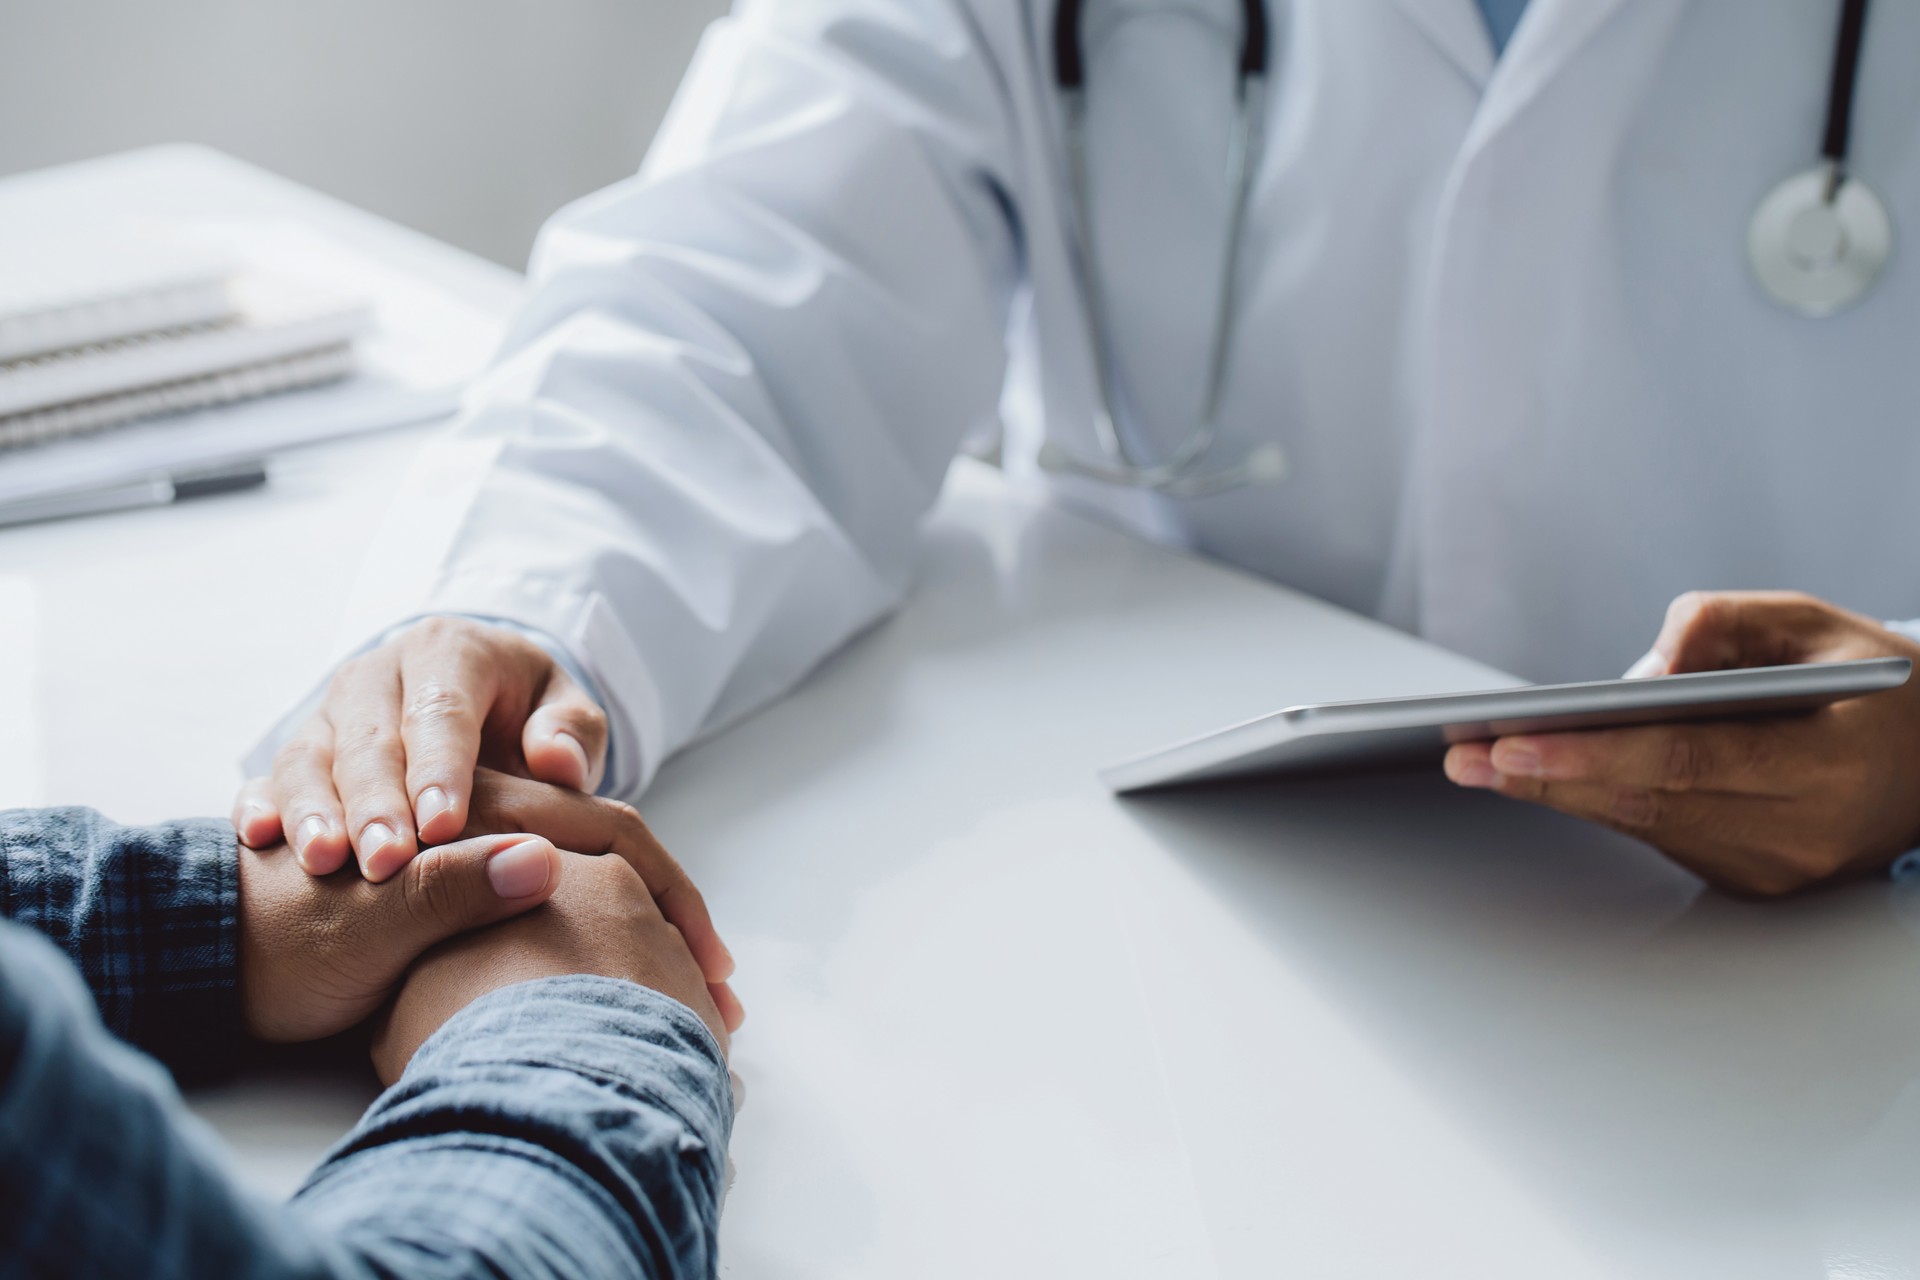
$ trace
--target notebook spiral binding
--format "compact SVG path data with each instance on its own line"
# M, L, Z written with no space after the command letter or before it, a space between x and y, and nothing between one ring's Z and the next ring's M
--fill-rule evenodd
M189 412L274 393L310 387L343 378L354 370L352 343L342 344L226 371L95 398L0 416L0 451L8 451L97 432L145 418Z

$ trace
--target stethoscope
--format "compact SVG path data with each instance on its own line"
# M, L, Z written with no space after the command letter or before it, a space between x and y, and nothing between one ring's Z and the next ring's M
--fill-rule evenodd
M1829 87L1820 166L1786 179L1763 199L1751 221L1748 239L1749 260L1755 275L1768 294L1785 308L1816 318L1832 315L1862 298L1882 276L1892 251L1892 227L1887 211L1872 189L1848 172L1851 116L1868 0L1843 0Z
M1286 472L1285 455L1271 442L1252 450L1237 466L1202 472L1199 464L1218 437L1218 412L1235 309L1241 242L1251 183L1261 143L1268 53L1267 13L1263 0L1244 0L1243 36L1237 86L1237 117L1228 152L1228 189L1231 194L1227 247L1223 257L1207 383L1198 420L1182 444L1157 465L1138 461L1117 429L1113 413L1111 347L1105 321L1105 287L1093 242L1085 143L1084 67L1080 24L1081 0L1059 0L1055 13L1054 47L1055 79L1063 100L1064 133L1081 265L1078 280L1082 310L1088 317L1098 398L1094 426L1103 461L1079 459L1050 439L1041 446L1038 464L1049 471L1066 472L1120 486L1151 489L1181 498L1204 497L1250 484L1278 481Z
M1105 321L1105 285L1094 248L1086 159L1081 0L1058 0L1053 31L1054 74L1063 105L1065 147L1080 260L1077 281L1083 313L1088 316L1098 401L1093 424L1102 459L1082 459L1050 439L1041 446L1038 464L1047 470L1189 499L1284 478L1287 468L1284 452L1274 443L1261 444L1233 466L1203 472L1201 462L1219 437L1218 414L1234 317L1242 235L1262 136L1268 62L1268 16L1264 0L1243 0L1243 38L1238 70L1236 124L1229 145L1227 172L1231 203L1206 390L1196 424L1177 448L1158 464L1138 460L1114 421L1110 338ZM1884 206L1872 190L1848 171L1850 123L1868 0L1842 0L1819 167L1782 181L1758 206L1749 227L1748 252L1754 275L1771 298L1788 309L1816 318L1832 315L1862 298L1882 276L1892 251L1892 228Z

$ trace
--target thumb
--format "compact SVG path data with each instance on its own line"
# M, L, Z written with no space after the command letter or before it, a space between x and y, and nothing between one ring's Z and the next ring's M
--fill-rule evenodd
M1651 654L1635 665L1634 674L1688 673L1745 667L1794 664L1808 660L1832 625L1832 610L1815 599L1792 592L1717 592L1692 591L1673 600ZM1654 670L1642 672L1642 664L1658 664Z
M531 775L535 780L589 793L598 786L604 772L609 731L607 715L589 693L556 666L527 720L522 736L522 749Z
M524 835L499 835L462 841L422 851L390 884L367 887L385 903L390 925L383 935L408 948L407 963L428 948L452 936L515 916L547 900L559 885L564 859L546 839Z

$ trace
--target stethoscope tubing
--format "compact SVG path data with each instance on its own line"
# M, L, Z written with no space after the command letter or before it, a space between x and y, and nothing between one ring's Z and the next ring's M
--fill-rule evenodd
M1830 77L1826 122L1823 130L1822 157L1832 165L1836 174L1844 178L1850 145L1851 120L1869 0L1843 0Z
M1278 478L1284 464L1276 446L1268 446L1237 466L1214 474L1192 474L1218 437L1218 417L1238 296L1240 248L1264 123L1269 26L1264 0L1243 0L1242 46L1237 70L1236 123L1228 154L1229 222L1216 295L1218 299L1205 393L1198 423L1173 452L1157 464L1138 461L1121 435L1113 414L1111 351L1103 320L1107 305L1103 276L1096 260L1085 138L1084 59L1081 43L1081 0L1061 0L1054 13L1054 76L1062 97L1065 141L1076 233L1082 254L1081 287L1089 325L1098 400L1093 428L1106 463L1078 460L1053 444L1042 450L1041 464L1048 469L1070 471L1111 484L1153 489L1181 497L1202 497L1256 480Z
M1063 100L1067 159L1081 260L1080 283L1089 325L1098 403L1093 428L1105 462L1079 460L1051 441L1042 448L1040 465L1117 485L1154 489L1174 496L1197 497L1282 475L1285 461L1276 444L1262 446L1236 466L1210 474L1193 473L1219 436L1218 419L1238 298L1240 250L1264 123L1270 23L1264 0L1242 0L1243 28L1238 73L1238 119L1229 154L1230 214L1208 378L1198 423L1163 461L1145 464L1136 459L1114 420L1112 356L1105 324L1107 297L1094 243L1085 136L1085 60L1081 37L1082 0L1058 0L1053 23L1054 76ZM1852 120L1869 0L1841 0L1817 174L1789 177L1762 201L1749 232L1749 250L1759 282L1784 306L1812 317L1828 315L1863 296L1879 277L1891 247L1891 230L1877 195L1849 175ZM1811 266L1795 267L1792 219L1814 214L1832 220L1844 250Z

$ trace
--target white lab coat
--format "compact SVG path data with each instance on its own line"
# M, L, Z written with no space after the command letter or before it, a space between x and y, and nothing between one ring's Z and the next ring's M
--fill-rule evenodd
M710 32L641 174L562 211L544 232L532 267L537 289L463 421L430 452L371 568L363 626L436 610L513 618L559 638L594 676L612 707L620 793L633 793L679 745L775 697L908 590L914 533L959 445L1005 416L1007 468L1138 529L1392 621L1529 679L1606 677L1643 652L1670 597L1686 588L1801 587L1882 618L1920 616L1920 245L1901 244L1879 288L1851 311L1819 322L1784 312L1761 293L1744 258L1748 217L1765 191L1817 158L1837 7L1820 0L1535 0L1497 66L1474 0L1276 0L1269 118L1244 237L1217 461L1278 440L1293 465L1285 483L1190 502L1040 475L1033 461L1043 433L1090 457L1095 398L1049 52L1052 5L1044 0L752 0ZM1105 269L1123 429L1153 458L1179 445L1202 398L1228 199L1223 153L1232 120L1238 0L1087 0L1088 102L1096 250ZM1869 21L1855 120L1854 170L1878 190L1902 233L1920 224L1920 3L1882 0Z

